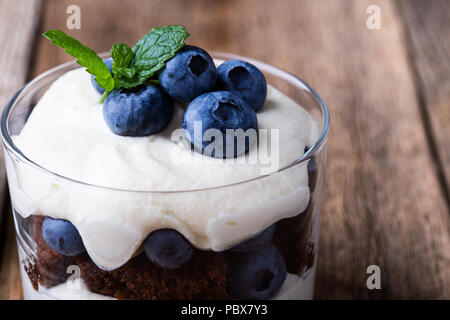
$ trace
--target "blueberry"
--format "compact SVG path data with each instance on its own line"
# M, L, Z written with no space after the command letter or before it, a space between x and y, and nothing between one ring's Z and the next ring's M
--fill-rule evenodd
M160 74L159 79L161 85L168 94L173 98L181 101L188 102L192 100L201 94L211 90L215 85L217 76L215 64L207 52L200 48L192 46L186 46L165 64L167 65Z
M230 92L226 91L218 91L203 94L192 101L187 108L184 115L183 126L187 140L198 150L206 155L218 158L231 158L247 151L252 143L256 141L256 133L258 128L256 114L241 97Z
M68 256L75 256L85 251L85 247L84 246L80 235L78 231L72 223L66 220L56 219L46 217L43 222L42 227L42 234L44 239L49 246L56 251L61 254Z
M180 267L190 259L193 253L193 249L189 242L179 233L172 229L160 229L151 233L144 242L144 250L149 260L162 268L169 269L175 269Z
M258 300L270 298L276 294L284 283L287 274L286 267L283 257L276 247L270 244L264 246L257 250L243 253L237 253L232 256L230 265L228 283L230 293L233 298L242 299L256 299Z
M223 90L227 90L240 95L256 112L262 107L265 101L267 93L267 87L266 80L262 72L258 68L251 64L240 60L229 60L222 64L217 68L218 80L218 87Z
M276 223L267 228L257 235L229 249L232 251L240 252L251 251L255 250L265 245L270 243L274 235L276 227Z
M91 75L91 80L92 84L97 91L101 94L103 94L105 90L105 89L100 86L95 79L96 79L95 76ZM107 66L111 73L112 76L113 74L112 69L113 59L111 58L106 58L108 59L103 59L103 61Z
M151 85L147 86L142 86L131 89L115 89L111 91L104 102L103 113L106 122L113 133L123 136L145 136L153 134L160 131L166 127L170 121L173 110L172 102L169 96L163 90L156 86Z

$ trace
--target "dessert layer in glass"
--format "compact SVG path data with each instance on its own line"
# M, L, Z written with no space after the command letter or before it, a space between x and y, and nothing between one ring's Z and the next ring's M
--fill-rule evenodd
M30 84L8 108L11 115L3 119L3 137L7 139L7 153L6 162L22 266L25 297L75 298L86 299L212 299L235 298L229 289L235 262L243 253L230 249L258 235L271 226L276 229L270 243L281 255L287 274L280 289L272 295L273 299L312 298L314 273L326 146L326 130L320 128L310 110L317 108L314 93L308 93L309 88L294 78L290 88L289 75L273 70L274 85L291 93L295 100L270 85L266 102L257 115L260 129L267 130L267 139L260 139L242 159L216 159L196 154L184 145L171 139L172 133L180 126L184 105L176 104L174 117L168 127L160 133L148 137L132 138L114 135L105 126L98 101L99 95L93 90L83 69L76 69L59 75L41 86L38 79ZM142 250L142 242L153 232L160 229L175 229L195 248L191 260L176 270L160 268L148 260ZM42 221L46 217L70 221L79 231L87 252L74 256L65 256L51 249L42 238ZM259 160L261 150L269 150L269 161L249 161L252 156ZM37 87L43 95L29 96ZM264 175L287 166L284 170L268 175ZM326 118L321 127L329 126Z

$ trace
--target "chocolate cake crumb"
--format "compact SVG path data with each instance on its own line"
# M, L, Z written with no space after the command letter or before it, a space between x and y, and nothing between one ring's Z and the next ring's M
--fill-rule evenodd
M34 289L37 290L38 290L38 286L40 279L40 273L35 263L31 261L29 260L31 259L26 258L24 262L24 267L25 271L27 274Z
M93 292L121 299L228 299L228 294L226 288L226 274L228 263L225 254L196 250L190 261L182 267L173 270L163 269L150 262L144 254L137 256L121 267L112 271L105 271L98 268L87 255L80 256L77 262L81 269L81 275L89 289Z

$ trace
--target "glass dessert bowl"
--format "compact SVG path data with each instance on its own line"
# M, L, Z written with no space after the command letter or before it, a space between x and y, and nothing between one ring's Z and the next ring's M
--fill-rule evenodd
M43 101L50 107L57 101L73 99L78 93L88 91L87 96L94 97L93 93L78 84L88 85L89 77L78 75L83 72L75 62L67 63L47 71L30 82L13 97L3 113L2 130L6 165L17 238L24 297L30 299L312 299L313 291L329 123L328 109L317 93L297 77L267 64L231 54L212 53L215 62L238 59L250 62L263 72L269 85L267 101L258 115L259 128L276 129L270 144L259 141L257 149L266 146L264 161L260 158L254 163L242 163L219 159L183 159L182 144L173 141L168 144L172 132L180 126L179 119L174 115L174 125L149 138L116 137L117 141L99 146L96 141L105 138L104 131L92 141L93 132L75 125L82 123L88 126L90 120L74 117L60 124L65 115L59 115L58 121L46 121L47 114L33 116L33 124L40 124L45 130L39 131L35 125L27 125L34 107ZM142 243L161 230L174 230L189 246L181 266L162 266L150 258ZM76 254L64 254L54 250L44 238L46 217L70 222L80 234L85 251ZM159 151L150 169L133 160L142 154L142 150ZM69 135L58 138L59 144L52 143L55 133L69 131ZM65 128L72 121L77 122L71 130ZM156 171L148 179L145 170ZM63 88L75 86L73 94ZM123 187L122 181L132 181L128 187ZM133 145L130 139L139 139L138 145ZM45 92L55 92L52 99ZM286 113L276 115L279 109ZM161 143L168 147L157 147Z

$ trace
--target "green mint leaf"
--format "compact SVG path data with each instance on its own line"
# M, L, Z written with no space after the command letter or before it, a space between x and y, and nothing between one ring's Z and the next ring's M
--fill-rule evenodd
M154 28L140 40L136 44L133 49L135 56L129 67L135 69L137 74L137 81L143 83L158 71L165 67L165 63L170 59L184 46L184 42L189 36L189 34L183 26L170 25L159 28Z
M132 88L144 84L154 83L159 81L151 78L160 70L165 67L165 63L170 59L184 46L184 42L189 36L185 28L181 26L170 25L159 28L154 28L140 40L131 48L124 43L114 45L110 51L113 62L112 70L114 76L112 76L107 66L95 52L78 41L59 30L53 30L47 31L44 35L54 44L64 48L67 53L77 58L77 62L81 65L87 68L88 72L96 77L98 84L106 90L103 99L113 88Z
M123 43L115 45L114 44L110 52L113 59L113 71L114 69L115 68L127 68L134 57L134 54L132 50L127 44Z
M123 88L129 89L135 87L136 87L144 83L144 81L140 81L137 77L136 74L134 77L130 78L128 78L124 76L115 76L115 80L114 78L115 83L115 87L116 89Z
M129 87L134 85L136 81L132 81L136 74L136 70L128 67L130 64L134 57L134 53L128 45L122 43L117 45L113 45L112 49L110 51L113 62L112 68L114 76L115 84L115 88Z
M78 64L86 68L87 72L95 76L98 84L108 93L114 88L114 80L108 68L101 58L91 49L83 45L79 41L59 30L50 30L42 34L54 44L65 49L65 52L77 59Z

